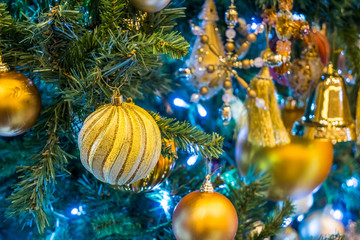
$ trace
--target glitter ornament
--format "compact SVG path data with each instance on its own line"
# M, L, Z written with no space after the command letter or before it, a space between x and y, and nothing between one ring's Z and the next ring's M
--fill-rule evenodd
M113 185L120 185L133 183L148 176L158 162L161 151L161 138L160 131L154 119L148 112L132 103L122 102L122 96L113 95L111 104L107 104L100 107L86 119L78 137L78 143L80 151L80 158L85 168L101 181Z

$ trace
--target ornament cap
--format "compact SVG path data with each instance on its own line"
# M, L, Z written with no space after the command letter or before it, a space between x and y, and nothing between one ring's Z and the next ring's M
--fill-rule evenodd
M114 94L111 99L111 104L115 106L120 106L123 102L123 97L122 95Z
M201 187L200 191L204 193L213 193L214 191L213 184L212 186L211 179L211 175L207 175L204 182Z
M332 75L334 74L334 67L332 62L329 62L328 66L327 67L327 71L326 69L327 74Z

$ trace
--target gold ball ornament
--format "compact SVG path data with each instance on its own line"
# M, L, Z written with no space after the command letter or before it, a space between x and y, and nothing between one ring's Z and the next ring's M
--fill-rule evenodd
M118 187L121 190L126 191L137 192L135 193L143 192L147 192L152 190L156 187L160 185L171 173L175 165L175 159L174 157L170 157L166 158L161 155L158 162L155 167L149 175L145 178L131 184L122 185ZM172 153L176 154L176 149L175 144L173 141L165 140L167 146L172 148L171 149Z
M201 87L200 92L199 91L200 95L204 96L208 94L209 92L209 88L207 87Z
M130 0L130 3L136 8L142 11L149 12L153 13L158 12L162 10L169 4L170 0Z
M25 132L33 126L37 120L39 116L41 108L41 98L38 90L34 83L24 75L20 73L9 71L4 64L0 70L0 136L9 137L17 136Z
M80 158L85 168L101 181L113 185L120 185L133 183L148 176L158 162L161 152L161 138L160 131L153 117L145 110L132 103L123 102L122 97L114 96L111 104L107 104L100 107L86 119L78 137L78 143L80 151Z
M236 158L238 169L242 176L246 175L250 165L257 168L257 172L264 172L269 174L271 179L270 185L266 195L271 200L278 201L283 200L289 197L293 200L297 200L310 194L315 189L325 181L331 169L333 157L333 147L330 141L315 140L311 140L294 136L291 137L291 143L289 144L272 148L265 148L250 144L247 140L247 128L245 127L239 132L239 136L237 140L236 151Z
M236 211L233 205L226 197L219 193L212 191L195 191L185 196L176 207L172 218L173 222L172 224L174 233L177 240L206 240L210 239L215 240L234 240L238 226L238 219Z

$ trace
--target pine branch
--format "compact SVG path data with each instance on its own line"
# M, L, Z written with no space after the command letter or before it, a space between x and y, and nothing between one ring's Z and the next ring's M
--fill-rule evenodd
M187 122L179 122L174 119L166 118L162 118L155 114L151 113L158 125L160 129L163 138L170 139L174 139L176 145L179 149L184 150L190 153L194 153L202 155L202 157L211 159L212 158L218 158L223 152L222 148L223 142L223 138L218 135L216 132L211 135L207 134L193 126Z
M46 212L51 208L51 196L54 189L56 175L59 171L65 171L64 165L68 162L66 158L70 156L60 148L58 139L52 133L41 153L33 157L36 162L31 166L24 166L19 168L18 173L21 173L20 182L16 184L14 192L8 199L12 202L9 208L11 212L9 216L24 214L32 215L36 221L39 232L43 232L45 228L49 224Z

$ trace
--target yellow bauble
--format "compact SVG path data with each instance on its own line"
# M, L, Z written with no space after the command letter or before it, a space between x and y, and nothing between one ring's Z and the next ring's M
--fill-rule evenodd
M142 11L148 12L152 12L152 13L161 11L163 9L169 4L170 0L130 0L130 2L133 6Z
M177 205L172 218L173 231L177 240L233 240L236 234L238 226L238 220L236 211L233 205L226 197L219 193L215 192L209 192L195 191L185 196Z
M316 188L324 182L328 175L332 165L333 155L333 147L330 141L316 140L311 140L294 136L291 137L291 143L289 144L272 148L265 148L249 144L247 140L247 129L243 128L240 132L237 142L236 151L236 159L239 171L244 176L246 175L250 166L255 167L258 172L264 172L270 174L271 181L267 195L269 199L277 201L285 199L289 197L293 200L299 199L308 195Z
M108 104L100 107L86 119L79 135L78 140L81 160L85 168L93 174L99 180L112 185L117 185L130 184L146 177L153 170L159 159L161 152L161 138L160 131L154 119L148 112L132 103L127 103L122 101L122 97L112 97L112 104Z
M161 155L158 162L155 167L149 175L145 178L131 184L127 184L125 185L119 186L119 189L125 191L130 191L138 193L141 192L145 192L150 191L159 185L169 176L173 169L175 165L175 158L171 158L171 157L166 158ZM168 147L171 147L172 152L176 154L176 150L175 143L172 141L166 140Z
M25 132L33 126L38 118L41 108L41 100L39 92L34 83L24 75L20 73L8 71L5 70L4 72L0 72L0 136L13 137L21 134Z

